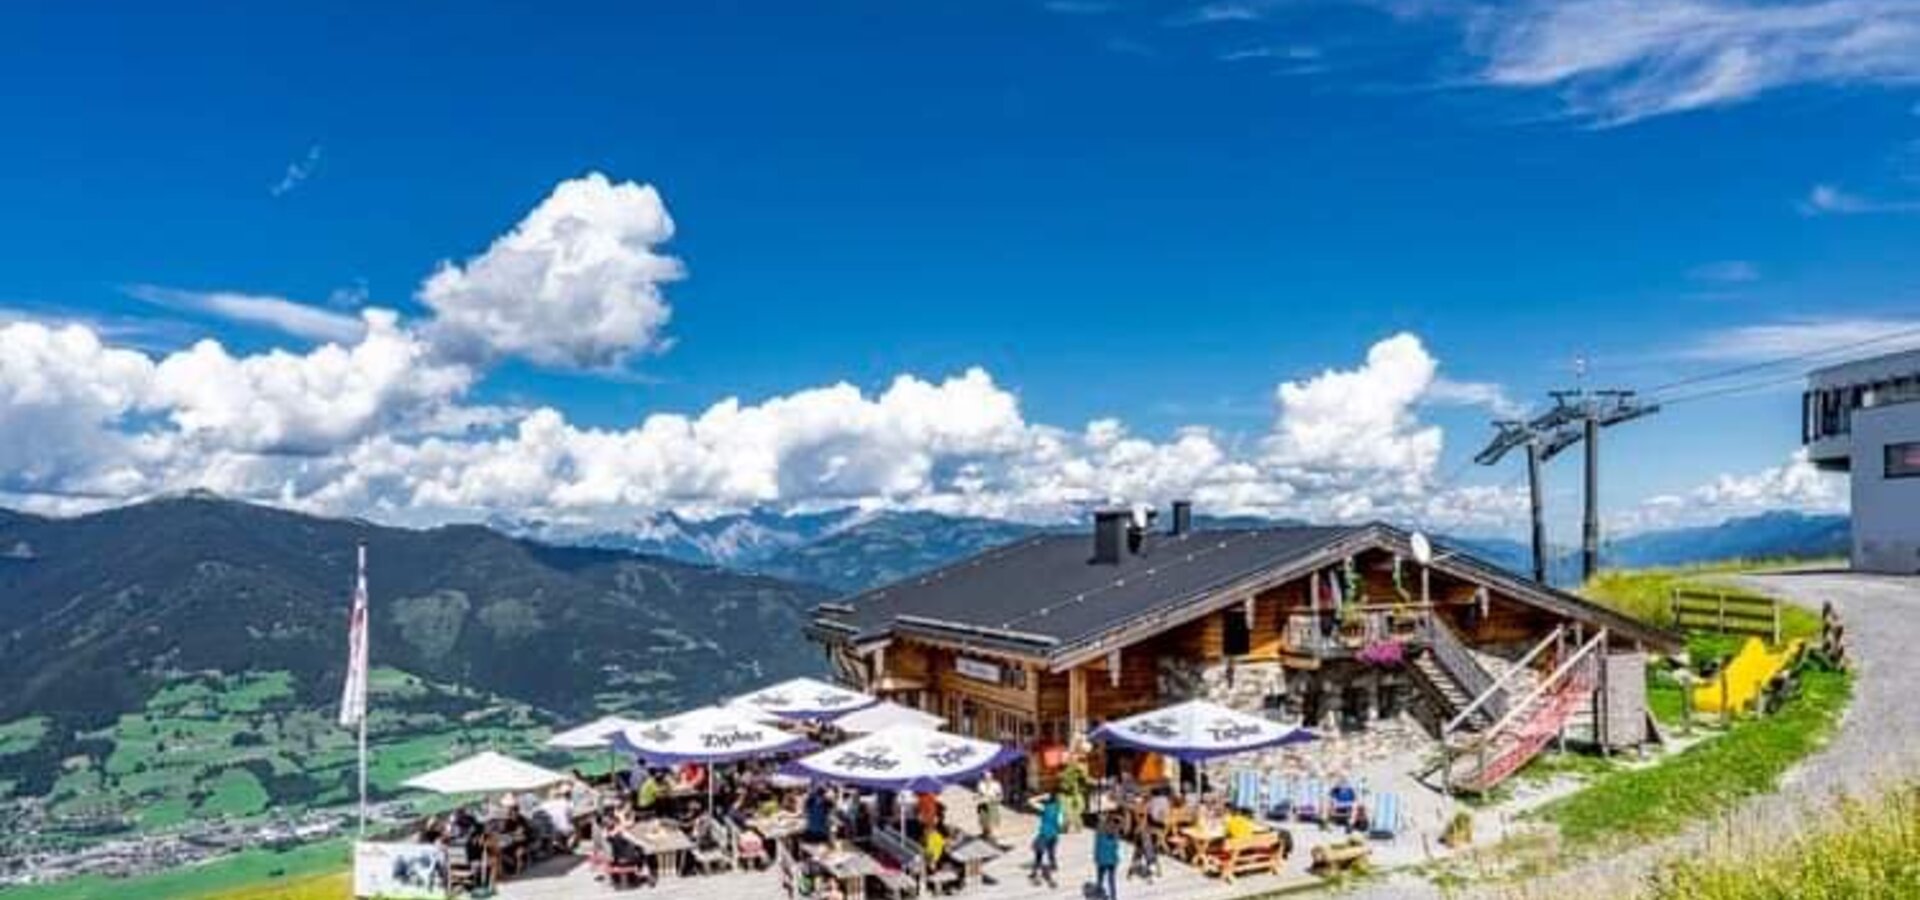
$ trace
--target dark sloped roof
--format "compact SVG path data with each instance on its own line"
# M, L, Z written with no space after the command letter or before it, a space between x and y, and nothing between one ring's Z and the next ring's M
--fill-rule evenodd
M1120 564L1092 563L1092 539L1086 534L1036 536L979 554L953 565L857 595L824 608L829 617L852 626L861 635L879 635L898 621L968 631L1037 649L1080 641L1142 614L1181 603L1306 554L1359 530L1351 527L1293 526L1194 532L1183 535L1148 534L1138 554L1125 554Z
M1138 554L1126 554L1117 565L1092 562L1093 542L1088 534L1039 535L989 550L951 565L819 607L815 625L856 639L878 638L900 629L960 635L973 642L1043 655L1085 644L1135 620L1178 609L1270 571L1294 568L1331 549L1351 554L1361 542L1411 554L1406 533L1377 522L1361 526L1288 526L1198 531L1184 535L1148 534ZM1435 567L1500 587L1523 602L1600 626L1658 648L1678 648L1678 636L1448 548L1435 562Z

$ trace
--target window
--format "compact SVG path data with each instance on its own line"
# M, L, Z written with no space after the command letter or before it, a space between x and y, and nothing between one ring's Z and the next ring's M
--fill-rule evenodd
M1889 479L1920 477L1920 442L1907 442L1885 446L1884 477Z
M1251 650L1251 635L1247 616L1243 610L1236 608L1221 612L1224 630L1223 645L1224 655L1231 657L1246 656Z

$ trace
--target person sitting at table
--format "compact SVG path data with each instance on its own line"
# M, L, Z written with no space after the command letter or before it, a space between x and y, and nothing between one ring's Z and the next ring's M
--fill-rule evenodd
M1155 789L1146 805L1147 820L1152 827L1147 830L1157 830L1165 826L1173 807L1173 799L1170 791L1162 787Z
M524 869L528 861L532 833L530 824L516 803L505 807L503 815L497 822L496 832L501 860L508 874L515 874Z
M609 850L612 856L614 874L610 877L616 887L626 887L654 883L658 879L650 859L643 849L638 830L639 820L630 808L623 807L615 812L607 828Z
M942 815L942 806L936 794L922 791L915 795L916 806L915 823L918 827L917 836L924 836L930 833L940 820Z
M640 781L633 794L636 807L643 813L652 813L658 806L663 787L661 780L654 771L648 770Z
M1358 792L1349 779L1343 774L1337 780L1330 793L1330 820L1343 826L1349 834L1353 831L1355 823L1355 810L1358 800Z
M688 763L681 766L676 774L676 782L674 786L676 792L693 793L704 791L707 777L711 774L706 767L697 763Z
M573 791L571 785L563 784L556 787L546 800L542 801L536 809L536 817L545 821L546 833L550 835L555 851L571 853L576 841L574 822L574 812Z

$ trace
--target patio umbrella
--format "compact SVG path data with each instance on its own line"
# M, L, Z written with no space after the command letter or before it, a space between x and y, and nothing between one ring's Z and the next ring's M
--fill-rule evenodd
M487 751L407 780L403 786L445 794L472 794L517 793L537 790L568 780L567 775L491 751Z
M871 706L851 712L832 720L832 726L843 732L854 735L869 734L902 725L912 725L935 730L946 724L946 720L939 716L890 701L883 701Z
M753 710L785 719L802 720L829 720L855 710L874 705L877 701L873 696L802 676L736 698L728 705Z
M860 788L904 792L937 793L946 786L971 781L988 770L1011 763L1023 755L1020 750L1002 744L948 734L917 725L897 725L791 762L786 768L787 772L837 784ZM905 834L906 803L900 803L901 834Z
M1160 754L1191 763L1313 740L1315 735L1305 729L1284 725L1203 700L1194 700L1107 723L1096 729L1091 736L1110 744Z
M949 785L971 781L987 770L1013 762L1022 755L1020 750L994 742L958 736L915 725L897 725L790 762L787 771L819 780L869 789L934 793Z
M712 767L716 764L768 757L814 749L813 742L767 723L750 711L731 706L702 708L624 729L612 734L615 750L636 756L653 766L669 766L684 763L697 763L706 766L707 810L712 814L715 780Z
M547 742L547 746L561 749L576 750L589 750L611 748L612 736L615 732L644 725L641 721L617 715L609 715L554 735Z

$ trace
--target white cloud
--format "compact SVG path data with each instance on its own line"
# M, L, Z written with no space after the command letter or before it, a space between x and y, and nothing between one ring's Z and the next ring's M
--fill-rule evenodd
M1256 60L1280 60L1304 63L1317 61L1323 57L1318 47L1302 44L1280 46L1266 45L1246 47L1221 53L1218 58L1224 62L1236 62Z
M1802 449L1783 464L1747 474L1723 474L1685 493L1655 496L1626 511L1610 516L1610 527L1626 533L1718 523L1730 518L1783 509L1809 513L1842 513L1848 509L1847 480L1843 474L1823 472L1813 466Z
M212 339L160 360L155 370L152 391L183 436L224 448L267 453L322 454L372 434L376 430L400 427L428 415L466 391L475 374L463 365L438 361L420 337L401 328L390 310L366 310L364 339L350 346L328 343L302 355L279 350L237 358Z
M112 493L127 485L121 468L134 449L130 438L115 427L118 421L145 406L154 365L142 353L105 346L90 328L75 324L52 326L30 320L0 325L0 436L0 487L27 490L53 490L73 494Z
M1174 24L1204 24L1257 21L1265 17L1267 9L1272 5L1272 0L1215 0L1197 6L1173 19Z
M1762 277L1759 268L1756 264L1746 260L1719 260L1698 265L1688 271L1688 277L1695 281L1717 284L1742 284L1757 281Z
M1486 84L1515 88L1549 88L1559 91L1570 114L1603 126L1624 124L1655 116L1740 102L1770 91L1806 84L1908 85L1920 80L1920 7L1908 0L1834 0L1797 4L1734 0L1532 0L1515 6L1481 6L1471 27L1471 47L1485 59L1481 77Z
M365 332L365 326L359 317L339 313L274 296L224 291L195 291L141 284L128 286L127 293L139 300L168 308L202 313L242 323L265 326L292 335L313 340L346 343L356 342Z
M1436 377L1426 393L1426 400L1431 404L1480 407L1498 418L1509 419L1521 417L1527 412L1527 407L1511 398L1502 385L1489 382L1458 381L1443 377Z
M684 276L679 261L654 250L673 235L674 225L656 189L631 182L614 183L602 174L594 173L562 183L507 234L497 239L485 252L461 264L445 263L420 287L419 300L434 312L432 339L469 358L512 354L549 367L613 368L634 355L662 351L669 345L663 331L671 312L661 287Z
M1920 344L1920 318L1851 317L1847 318L1812 318L1739 326L1709 332L1678 352L1680 358L1699 361L1756 362L1853 352L1868 353L1891 352L1905 346Z
M313 175L321 160L323 149L320 145L315 144L310 146L304 155L289 163L281 179L269 187L269 193L275 197L283 196L298 187Z
M1386 516L1479 526L1511 509L1510 491L1439 490L1434 477L1443 434L1418 416L1439 383L1437 363L1413 335L1396 335L1373 346L1362 365L1279 386L1272 432L1244 448L1204 427L1182 428L1164 439L1135 435L1117 418L1067 428L1026 419L1017 396L978 368L936 381L903 374L877 393L840 383L750 402L727 398L693 415L656 412L625 428L583 428L555 409L513 410L468 403L478 371L437 354L431 342L386 311L368 310L359 343L237 356L211 340L158 358L105 346L86 328L17 323L0 330L0 387L8 433L36 433L42 441L13 441L0 491L45 508L101 497L128 499L196 487L323 512L423 523L511 514L613 525L664 507L695 514L764 505L798 508L847 505L938 510L1031 519L1059 519L1098 503L1193 498L1210 510L1349 520Z
M1905 213L1920 212L1920 200L1892 200L1869 197L1848 192L1829 184L1819 184L1810 189L1806 197L1796 205L1801 213L1806 216Z

